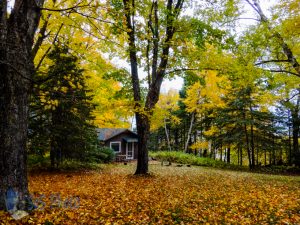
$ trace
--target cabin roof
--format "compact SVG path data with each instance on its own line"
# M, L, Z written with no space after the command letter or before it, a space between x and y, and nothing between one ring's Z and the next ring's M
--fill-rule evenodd
M107 140L112 138L120 134L125 132L129 132L133 134L135 136L137 136L137 134L130 130L125 128L97 128L96 130L97 132L98 140L103 141L107 141Z

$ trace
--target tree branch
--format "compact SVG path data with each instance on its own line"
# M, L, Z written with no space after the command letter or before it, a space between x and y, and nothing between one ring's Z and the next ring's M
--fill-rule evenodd
M284 62L291 62L288 60L264 60L266 61L261 61L254 64L256 66L269 63Z
M152 72L152 82L155 81L156 77L157 77L157 73L158 57L159 40L158 21L158 4L156 0L154 2L154 24L153 39L153 47Z
M52 45L54 45L57 40L59 34L64 24L62 23L59 28L52 42L52 44L47 50L41 58L38 64L35 69L38 70L40 67L45 58L48 54L50 51L52 47Z
M280 70L282 69L278 70L275 70L271 69L269 70L265 70L268 71L276 73L286 73L298 76L299 78L300 76L298 73L297 73L286 70Z
M74 11L76 9L80 8L89 7L91 5L92 1L87 4L85 5L80 5L80 3L79 3L72 7L61 9L52 9L48 8L38 7L39 10L49 11L58 12L70 11Z
M248 0L245 1L259 14L259 12L257 8L256 8L254 4L253 4Z
M36 55L45 38L47 37L46 32L49 20L51 16L51 14L49 14L42 27L39 32L37 41L36 42L32 50L32 55L34 59Z
M72 12L87 18L89 18L99 22L107 23L112 25L118 29L123 31L126 32L126 30L121 27L116 25L117 24L111 21L101 19L97 17L92 16L78 11L75 8Z
M291 74L293 74L300 77L300 65L293 53L291 49L285 41L281 34L271 28L270 23L268 19L263 12L257 0L253 0L254 3L253 4L248 0L246 0L255 10L259 15L261 18L261 22L266 24L269 26L267 26L270 32L271 31L278 40L280 44L285 55L287 56L288 60L292 66L297 72L297 73L288 72Z
M189 71L207 71L211 70L215 71L219 71L221 69L213 68L205 67L207 68L197 68L199 69L193 68L184 68L176 69L169 71L165 72L165 76L166 75L174 73Z

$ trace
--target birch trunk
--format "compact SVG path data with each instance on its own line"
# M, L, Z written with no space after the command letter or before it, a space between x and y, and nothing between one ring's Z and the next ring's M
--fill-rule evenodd
M191 136L192 130L194 124L195 118L195 114L197 113L193 112L191 118L191 120L188 132L187 139L185 145L184 152L188 153L188 147Z

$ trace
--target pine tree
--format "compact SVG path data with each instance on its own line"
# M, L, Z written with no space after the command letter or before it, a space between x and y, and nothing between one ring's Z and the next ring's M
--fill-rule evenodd
M95 130L91 123L92 119L91 112L94 106L91 102L92 96L90 96L85 83L84 71L78 67L78 58L72 55L69 48L65 46L55 46L54 50L48 56L52 63L48 69L46 81L37 87L39 93L36 97L31 109L38 109L31 112L33 118L31 121L31 147L42 146L47 145L50 152L51 163L52 167L59 165L64 158L71 158L84 159L89 151L95 148L96 141ZM38 138L45 144L42 144L35 140Z

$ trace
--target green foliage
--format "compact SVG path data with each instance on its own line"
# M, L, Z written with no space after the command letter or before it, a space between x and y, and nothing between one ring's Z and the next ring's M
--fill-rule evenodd
M78 65L78 58L72 54L70 49L66 46L55 46L48 56L51 63L46 74L42 75L43 82L37 84L31 107L31 112L32 118L30 122L30 131L29 136L30 138L29 147L33 152L43 154L47 151L50 151L52 165L55 163L57 167L64 158L81 159L83 155L92 150L96 144L97 138L95 129L91 122L93 118L91 114L94 106L91 102L92 96L89 95L89 91L85 83L85 78L83 74L83 70Z
M30 170L35 169L39 169L48 168L50 167L49 154L44 156L43 155L35 154L29 154L27 158L27 165Z
M207 44L211 45L218 46L222 49L228 49L235 45L234 37L230 36L229 33L224 30L217 28L215 28L211 25L199 20L192 19L191 21L194 33L195 39L195 43L200 49L205 50Z
M203 166L219 168L224 168L241 170L245 170L246 168L244 167L233 165L220 161L214 160L209 158L199 157L192 154L182 153L184 152L170 151L160 151L156 152L150 152L149 156L162 161L168 161L174 163L187 164L199 166Z
M97 160L91 160L86 156L82 156L81 160L75 159L65 159L60 165L58 169L62 171L69 171L84 170L88 169L89 170L95 170L101 168L101 166ZM29 171L46 171L54 169L51 167L50 160L50 155L48 154L44 155L46 156L41 156L34 154L29 154L28 157L27 166ZM91 154L89 151L89 155Z
M85 160L89 162L106 163L110 163L114 161L115 159L115 152L111 148L105 147L98 147L92 151L88 152L86 156L85 155Z

